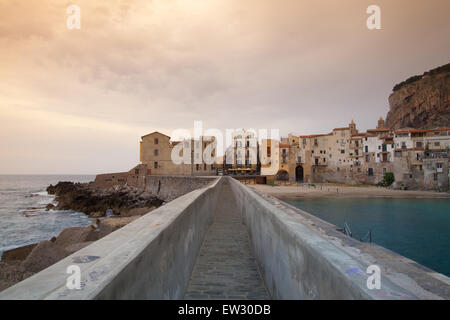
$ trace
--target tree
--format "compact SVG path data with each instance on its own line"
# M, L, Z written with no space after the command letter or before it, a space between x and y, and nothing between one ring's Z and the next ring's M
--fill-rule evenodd
M395 177L393 173L391 172L386 172L383 178L383 180L378 183L378 185L383 187L387 187L391 185L392 185L395 180Z

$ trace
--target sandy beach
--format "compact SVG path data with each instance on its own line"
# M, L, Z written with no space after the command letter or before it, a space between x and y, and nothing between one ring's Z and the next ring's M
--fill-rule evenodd
M427 191L394 190L386 188L367 186L362 187L350 186L341 186L322 184L317 184L314 186L303 185L299 186L281 186L259 185L250 185L250 187L260 192L266 193L278 198L291 198L300 197L304 198L337 197L360 198L450 198L450 193Z

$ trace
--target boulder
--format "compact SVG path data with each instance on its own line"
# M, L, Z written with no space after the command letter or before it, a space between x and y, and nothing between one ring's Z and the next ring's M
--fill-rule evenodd
M6 263L14 261L22 261L26 259L27 257L31 252L37 245L38 244L31 244L29 245L28 245L9 250L4 251L2 255L2 262L6 262Z
M100 238L105 236L121 228L135 220L141 217L139 216L132 216L130 217L113 217L102 220L100 224L99 230L99 234Z
M92 212L88 215L92 218L99 218L105 216L105 211L95 211L97 212Z
M50 241L43 241L36 246L31 252L26 259L22 262L20 267L24 269L27 272L31 272L36 273L54 264L69 255L69 252L62 247Z
M14 264L10 264L2 261L0 263L0 291L1 291L33 275L33 273L26 270L23 266Z
M93 243L95 241L87 241L89 242L85 242L73 244L68 246L64 248L70 254L72 254Z
M85 227L74 227L63 230L56 238L55 244L62 247L66 247L73 244L92 241L98 240L99 238L98 232L96 232L92 227L89 226Z
M137 216L141 216L146 214L154 210L156 208L152 207L144 207L142 208L135 208L128 210L123 210L120 212L120 216L123 217Z

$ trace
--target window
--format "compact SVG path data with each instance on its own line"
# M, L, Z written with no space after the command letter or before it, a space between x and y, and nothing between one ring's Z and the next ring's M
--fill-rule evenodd
M159 142L159 139L157 138L154 139L154 143L156 146Z
M158 149L155 149L154 152L154 156L158 156L159 152Z
M368 155L366 155L365 160L366 158L366 162L370 162L370 156Z
M373 168L368 168L368 174L369 176L373 176Z
M206 171L207 166L205 162L204 167L204 169L202 170Z
M135 174L138 175L139 173L139 169L135 169Z
M365 146L365 152L368 152L368 146Z
M154 162L154 169L157 169L158 167L158 162Z
M438 180L438 176L437 173L434 173L433 176L433 180L436 181Z
M440 142L438 141L436 142L434 142L434 146L440 146Z
M345 150L341 150L341 154L344 154L345 152Z
M422 148L422 142L416 142L416 147L418 148Z
M196 169L198 172L200 168L199 164L196 164Z

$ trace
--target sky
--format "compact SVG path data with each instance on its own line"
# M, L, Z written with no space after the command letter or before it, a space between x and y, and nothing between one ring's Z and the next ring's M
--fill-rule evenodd
M157 130L169 135L176 129L191 129L196 121L203 121L203 127L224 130L228 128L279 129L282 135L328 133L334 128L345 126L353 119L361 131L375 127L379 116L385 117L389 109L388 98L393 86L409 77L450 62L450 1L446 0L194 0L75 0L71 2L59 0L0 0L0 174L91 174L129 170L139 162L139 142L141 136ZM366 23L368 6L374 4L381 8L381 30L368 30ZM81 29L67 29L67 7L73 4L81 8Z

